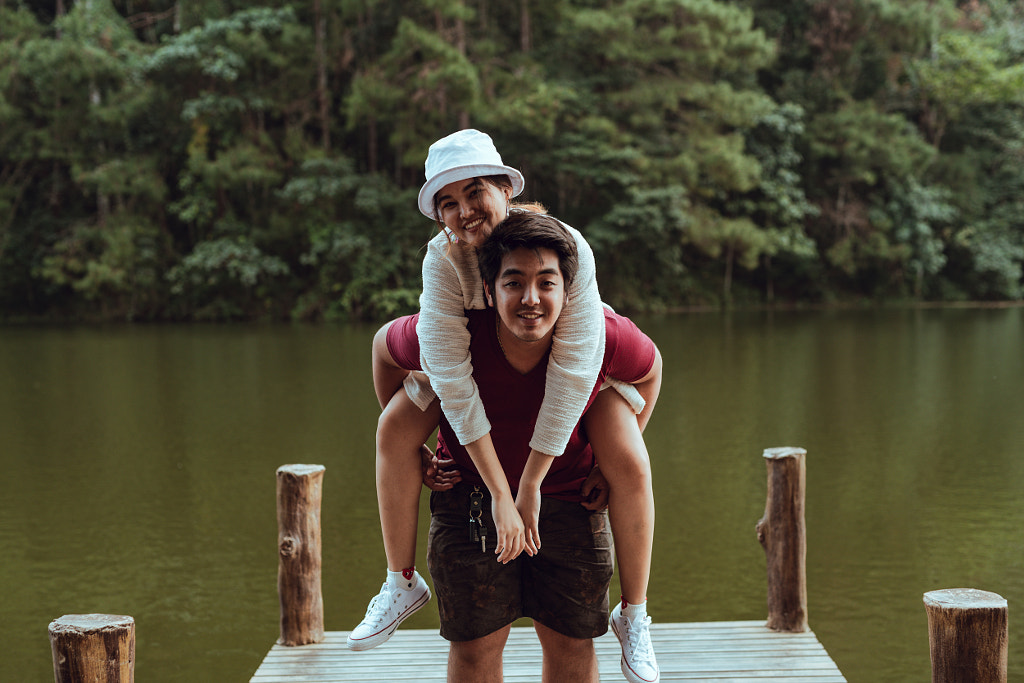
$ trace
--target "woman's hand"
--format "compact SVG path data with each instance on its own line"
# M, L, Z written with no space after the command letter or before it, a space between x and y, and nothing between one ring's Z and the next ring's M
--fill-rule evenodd
M541 504L541 485L556 457L531 448L531 450L520 479L516 503L525 525L526 543L526 549L529 555L534 556L539 552L541 545L539 530L539 515Z
M525 546L524 525L492 442L490 433L465 446L469 455L492 498L491 509L496 530L495 549L499 562L506 563L516 559Z
M525 543L525 549L528 555L534 556L539 552L541 545L539 530L539 517L541 497L539 489L532 487L524 487L519 490L516 499L516 506L524 523Z
M524 524L519 512L511 496L496 497L492 495L492 515L497 533L495 552L498 561L504 564L514 560L523 550L526 544L524 530Z
M433 491L444 491L450 489L462 479L459 471L454 465L454 460L440 457L432 452L426 445L422 445L420 448L422 475L423 484Z

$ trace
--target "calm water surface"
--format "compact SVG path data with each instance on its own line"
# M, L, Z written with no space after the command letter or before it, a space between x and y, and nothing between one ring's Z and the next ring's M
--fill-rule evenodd
M247 681L277 636L275 469L291 462L324 463L324 595L328 630L354 627L384 575L373 483L373 433L377 412L367 360L374 327L191 326L175 327L0 328L0 585L5 589L0 605L0 681L53 681L47 624L63 614L101 612L133 615L137 625L137 678L149 682ZM921 594L939 588L972 587L1000 593L1010 604L1010 680L1024 680L1024 629L1014 627L1024 596L1024 308L701 314L636 320L660 346L666 359L666 385L647 434L655 475L658 521L650 610L657 622L760 619L766 615L764 556L753 531L765 505L764 447L801 446L807 449L809 610L811 626L851 682L899 682L929 680L927 624ZM408 621L410 627L436 628L436 609L426 609Z

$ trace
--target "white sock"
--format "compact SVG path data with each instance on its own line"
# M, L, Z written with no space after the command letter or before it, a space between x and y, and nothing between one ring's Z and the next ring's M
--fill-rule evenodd
M411 567L404 570L398 571L387 570L387 581L392 588L396 588L400 587L406 590L410 590L417 584L415 567Z
M623 599L623 606L620 613L631 621L635 621L644 617L647 613L646 600L644 602L637 604L628 603Z

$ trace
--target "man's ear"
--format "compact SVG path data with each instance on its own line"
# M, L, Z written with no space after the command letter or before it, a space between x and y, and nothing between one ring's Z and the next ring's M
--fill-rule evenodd
M490 286L485 283L484 286L484 290L485 298L486 302L489 307L494 308L495 306L491 295Z

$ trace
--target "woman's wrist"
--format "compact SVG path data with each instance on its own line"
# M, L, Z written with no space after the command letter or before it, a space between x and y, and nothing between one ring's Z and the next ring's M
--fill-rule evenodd
M521 481L517 496L520 499L526 496L540 496L540 481L533 482Z

